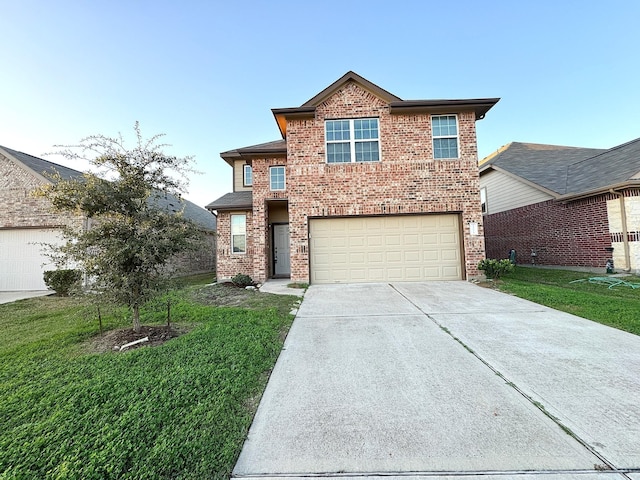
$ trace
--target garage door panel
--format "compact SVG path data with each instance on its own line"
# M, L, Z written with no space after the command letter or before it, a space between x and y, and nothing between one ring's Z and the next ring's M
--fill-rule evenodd
M461 274L460 271L460 267L450 266L443 266L442 269L442 276L444 280L450 280L459 279Z
M386 235L382 238L384 238L384 245L391 247L395 247L399 246L403 244L401 237L401 235L397 234L393 235Z
M55 268L43 252L44 244L61 244L60 231L56 229L7 229L0 231L0 290L9 291L34 290L43 290L47 288L43 279L43 272Z
M366 242L367 246L372 247L379 247L383 245L384 243L384 239L382 235L378 234L375 234L371 235L366 238Z
M459 254L458 250L448 249L445 249L441 250L441 258L444 262L449 260L454 261L458 261L459 259Z
M424 250L423 253L423 260L426 262L433 262L438 261L440 256L440 252L436 250Z
M321 219L310 219L310 263L312 283L402 281L411 281L445 279L462 279L460 236L458 214L437 215L397 216Z
M439 244L442 245L450 244L451 245L457 245L457 235L456 235L452 233L441 233L439 236Z
M408 246L415 245L419 245L419 235L417 234L410 234L406 233L402 235L402 237L403 245Z
M351 281L354 282L362 282L366 281L367 276L366 273L366 269L352 269L350 272Z
M366 256L369 264L373 264L378 263L380 264L384 262L384 256L383 252L368 252Z
M357 236L352 236L348 238L350 248L355 248L362 247L366 245L365 239L363 236L359 235Z
M406 268L405 272L405 276L407 281L420 281L422 278L422 268L418 267L413 267L415 268Z
M331 238L330 236L326 237L322 237L318 236L316 240L316 247L319 248L323 248L330 247L331 245Z
M420 262L421 258L420 251L407 251L409 252L405 252L404 257L405 262L410 263L416 262Z
M393 267L387 269L387 280L390 281L404 281L404 269L400 268L393 268Z
M398 251L390 251L386 253L385 258L387 263L390 264L397 264L402 263L402 252Z
M359 252L355 253L350 253L349 256L349 263L354 266L357 265L364 265L366 260L366 254L363 252Z
M338 235L340 236L335 236L331 239L330 246L334 248L348 247L348 237L347 237L343 235Z

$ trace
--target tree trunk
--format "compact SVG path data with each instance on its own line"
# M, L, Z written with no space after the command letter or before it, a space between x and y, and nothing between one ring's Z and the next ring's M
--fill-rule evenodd
M136 333L139 333L141 329L139 314L139 306L134 304L133 309L133 328Z

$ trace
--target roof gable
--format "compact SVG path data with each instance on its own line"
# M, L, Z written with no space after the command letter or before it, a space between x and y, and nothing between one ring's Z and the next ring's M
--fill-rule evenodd
M356 83L362 88L385 101L385 103L390 103L396 101L401 101L401 99L369 81L352 71L350 71L303 104L302 103L301 108L308 107L315 107L319 105L334 94L346 84L351 81Z
M465 99L451 100L403 100L360 76L351 70L299 107L271 109L283 138L286 138L287 119L300 118L314 119L316 108L351 81L366 91L381 99L385 104L389 105L389 113L396 114L451 113L450 114L466 111L473 111L477 120L482 119L490 108L498 102L500 98Z

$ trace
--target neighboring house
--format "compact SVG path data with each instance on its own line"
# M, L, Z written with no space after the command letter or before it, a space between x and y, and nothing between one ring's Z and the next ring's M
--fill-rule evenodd
M43 279L43 272L53 268L48 259L42 252L42 243L59 244L61 227L66 225L87 228L89 223L84 217L51 213L50 203L46 199L33 197L31 192L38 187L51 181L45 176L57 171L63 179L71 179L81 177L81 172L5 147L0 146L0 291L37 290L47 289ZM210 271L215 270L215 217L208 211L189 202L169 196L158 201L161 208L177 211L184 209L184 215L200 225L208 248L194 255L183 256L177 259L177 264L191 272Z
M207 205L218 217L217 273L221 281L242 272L261 282L271 277L290 277L292 281L318 283L464 279L478 276L477 264L484 256L484 240L482 235L475 121L481 119L499 99L441 100L421 100L405 101L352 72L348 73L299 107L272 109L283 140L225 151L220 155L233 169L233 191Z
M605 268L608 259L613 259L616 269L638 271L640 266L640 138L607 150L580 148L512 142L480 162L480 179L487 258L506 258L512 248L516 250L518 263L534 263L546 265Z

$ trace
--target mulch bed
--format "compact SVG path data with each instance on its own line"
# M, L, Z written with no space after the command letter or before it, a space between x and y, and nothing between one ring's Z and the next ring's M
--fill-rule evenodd
M158 346L171 339L188 332L186 329L180 327L161 325L163 326L142 326L140 332L136 332L131 328L110 331L92 338L90 342L90 349L95 352L102 353L110 351L119 351L120 347L128 343L148 337L150 341L137 344L124 350L126 351L147 346Z

